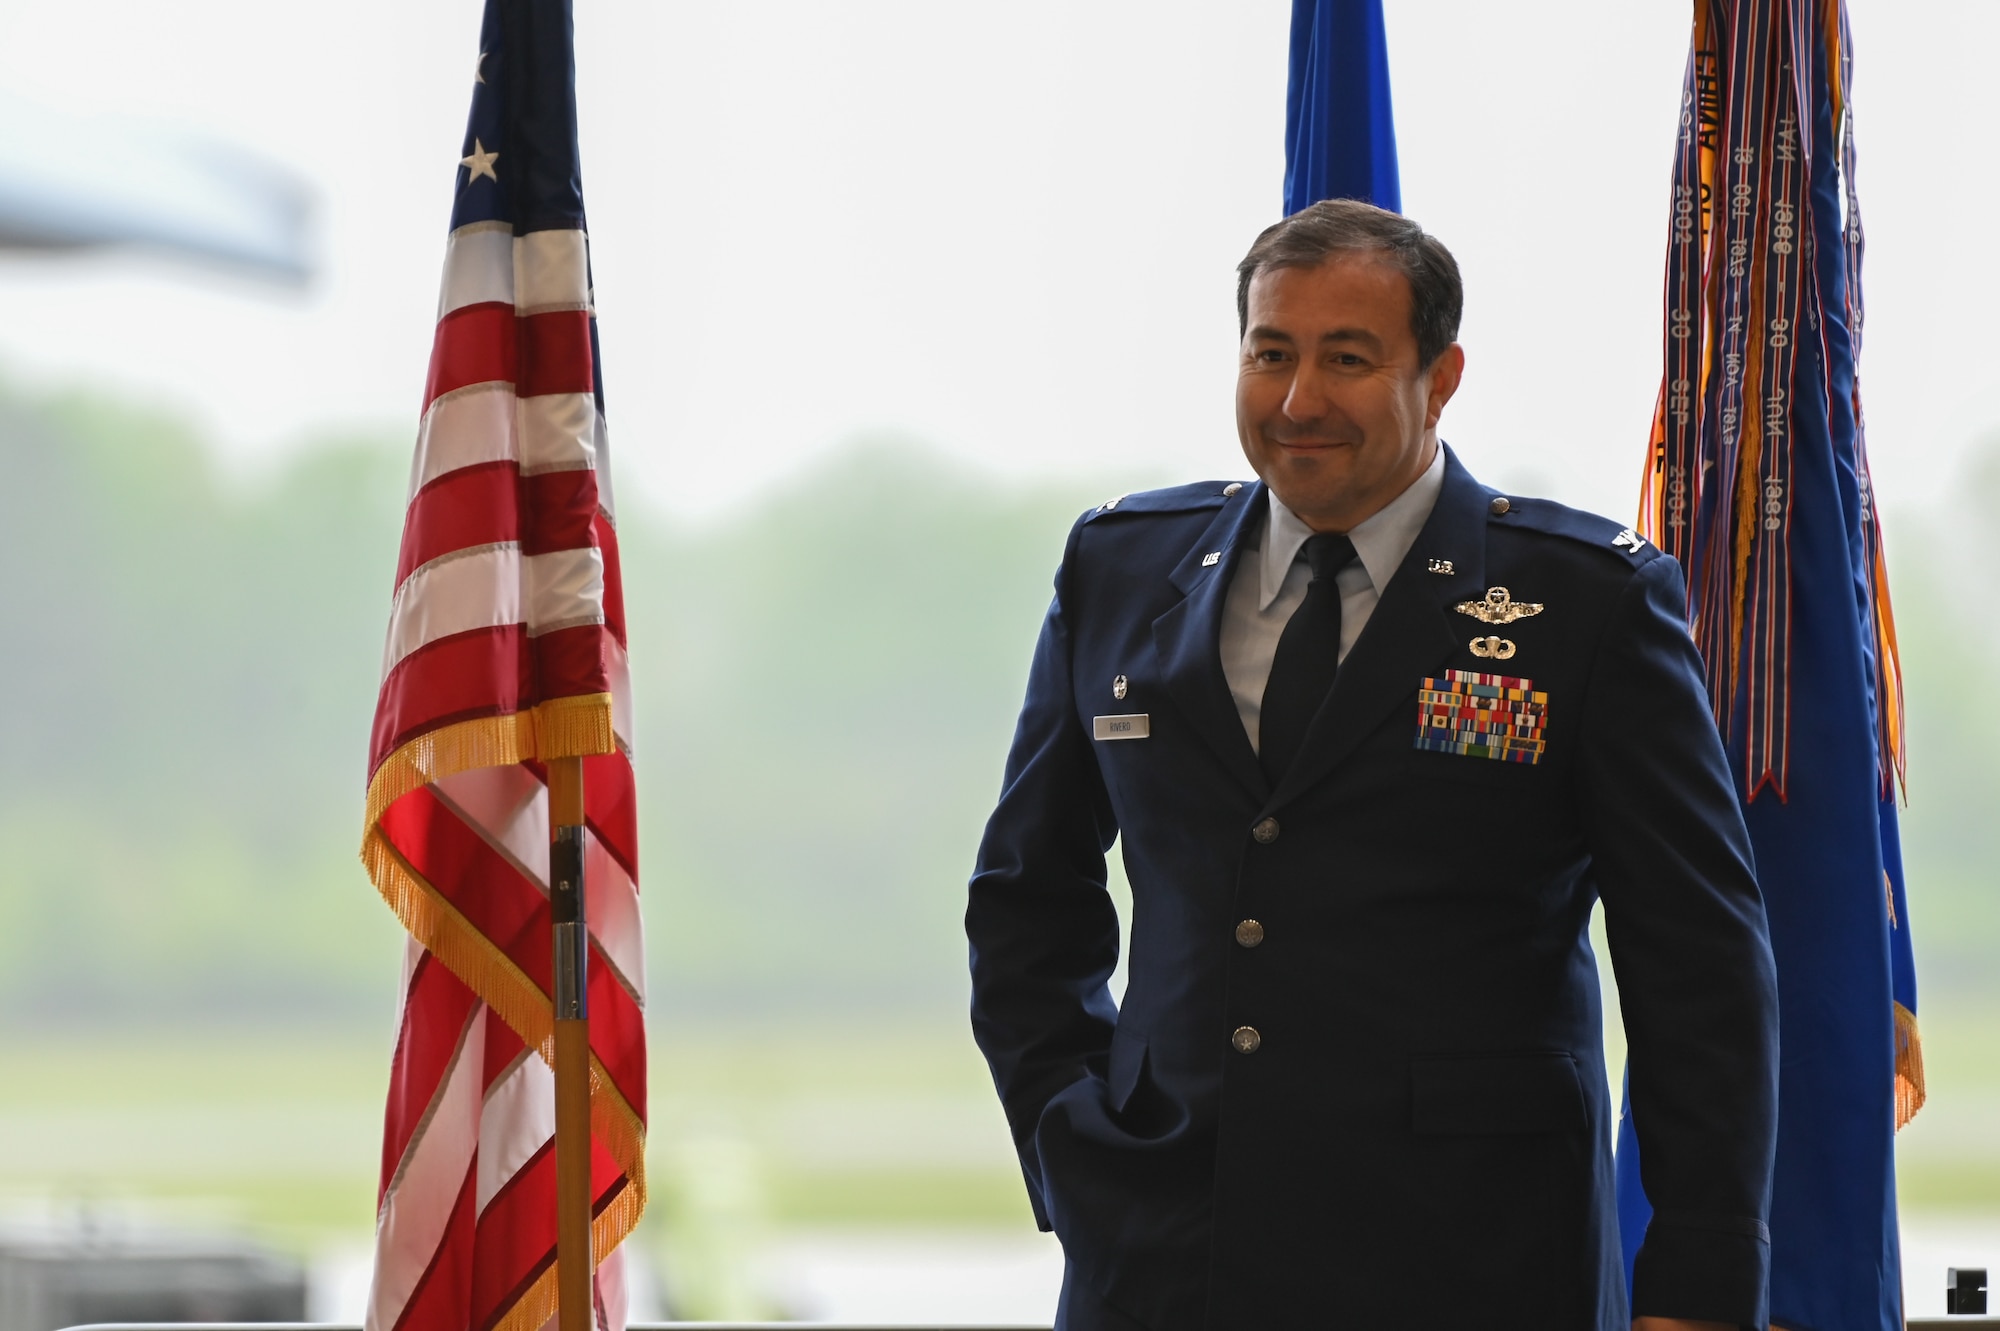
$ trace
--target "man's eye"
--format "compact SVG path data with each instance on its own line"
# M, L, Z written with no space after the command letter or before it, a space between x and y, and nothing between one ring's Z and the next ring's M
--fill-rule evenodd
M1271 349L1267 348L1257 353L1257 359L1265 363L1276 364L1286 359L1286 353L1279 349Z

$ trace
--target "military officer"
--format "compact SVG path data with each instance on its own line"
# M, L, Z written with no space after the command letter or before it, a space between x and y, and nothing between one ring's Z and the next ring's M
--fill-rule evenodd
M1037 1220L1060 1237L1067 1262L1057 1324L1072 1331L1311 1327L1697 1328L1764 1325L1775 1102L1775 989L1766 926L1745 832L1685 621L1678 565L1620 523L1482 486L1437 436L1439 418L1460 382L1462 285L1449 252L1413 222L1356 202L1311 207L1263 232L1239 267L1238 434L1257 481L1203 483L1119 498L1081 516L1068 537L995 811L980 846L967 910L974 1030L1004 1104ZM1619 984L1646 1187L1655 1209L1628 1297L1615 1221L1600 1001L1587 920L1601 898ZM1133 891L1128 988L1115 1006L1107 986L1120 950L1104 857L1117 841ZM1549 347L1549 410L1562 411L1562 348Z

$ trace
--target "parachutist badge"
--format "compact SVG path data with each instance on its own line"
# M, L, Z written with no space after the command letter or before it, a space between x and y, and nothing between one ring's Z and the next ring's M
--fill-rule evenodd
M1510 659L1516 654L1517 646L1513 641L1496 636L1474 637L1470 640L1469 648L1476 657L1504 660Z

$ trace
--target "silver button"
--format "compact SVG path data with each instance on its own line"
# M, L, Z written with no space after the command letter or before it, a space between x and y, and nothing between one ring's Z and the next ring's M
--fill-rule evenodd
M1258 947L1265 940L1265 927L1256 919L1245 919L1236 926L1234 932L1235 941L1245 949Z
M1254 840L1260 844L1269 845L1277 839L1280 831L1280 825L1274 817L1266 817L1253 826L1251 833Z
M1222 491L1223 497L1232 497L1241 491L1243 487L1241 483L1235 483L1234 482L1225 486Z
M1494 497L1490 504L1490 512L1497 516L1507 514L1511 508L1510 500L1504 496Z
M1235 1029L1231 1036L1231 1045L1238 1053L1249 1054L1256 1052L1261 1047L1261 1035L1253 1026L1244 1025Z

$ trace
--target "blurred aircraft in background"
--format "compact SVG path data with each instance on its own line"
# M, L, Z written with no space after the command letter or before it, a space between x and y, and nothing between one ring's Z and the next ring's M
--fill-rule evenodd
M286 167L219 140L155 122L130 118L78 116L0 93L0 250L55 250L110 246L134 246L225 265L291 285L304 285L315 269L309 239L314 200L306 181Z

